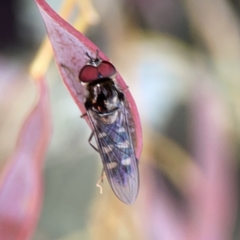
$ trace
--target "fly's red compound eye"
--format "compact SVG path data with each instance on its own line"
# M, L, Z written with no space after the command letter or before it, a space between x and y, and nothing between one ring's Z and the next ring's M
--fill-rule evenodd
M90 65L85 65L82 69L79 74L79 77L80 81L84 82L84 83L93 81L99 78L98 75L98 71L97 67Z
M110 62L106 61L102 61L102 62L98 67L98 71L103 78L107 78L112 76L116 73L116 69L115 68Z
M106 61L101 61L100 64L96 65L94 61L90 61L88 64L83 67L79 74L79 77L80 81L85 82L85 83L88 82L94 81L101 78L107 78L111 77L116 73L116 69L115 68L110 62Z

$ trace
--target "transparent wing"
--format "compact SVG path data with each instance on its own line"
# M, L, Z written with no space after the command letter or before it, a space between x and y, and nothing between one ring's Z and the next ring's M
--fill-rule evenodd
M93 114L91 110L88 111L88 114L94 128L94 132L100 155L103 163L103 167L111 187L118 198L122 201L127 204L132 204L135 200L137 196L139 187L139 180L138 163L136 158L131 136L129 128L128 119L124 105L118 111L118 117L114 123L110 124L105 124L100 121L96 121Z

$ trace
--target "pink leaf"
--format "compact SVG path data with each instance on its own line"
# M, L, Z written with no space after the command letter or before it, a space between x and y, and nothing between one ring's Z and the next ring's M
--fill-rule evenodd
M42 199L42 166L44 157L49 141L51 131L50 122L48 95L47 88L44 81L42 80L37 83L39 91L39 99L34 109L27 118L22 127L14 154L10 159L3 172L0 179L0 239L9 240L24 240L30 238L36 226L40 211Z
M66 22L43 0L35 0L38 6L44 21L48 34L50 40L55 54L55 59L57 63L62 76L64 82L69 91L79 108L83 115L86 111L84 106L83 89L81 85L77 79L80 71L89 59L86 55L86 51L90 56L95 57L96 55L96 50L99 48L92 43L92 42ZM137 158L139 158L141 153L142 145L142 134L140 121L138 112L133 98L121 76L117 72L116 79L117 83L119 87L124 93L129 105L130 110L133 117L134 126L135 130L135 138L136 142L135 146L136 154ZM100 50L99 57L104 60L109 60ZM61 67L64 65L65 67Z
M233 144L227 133L227 113L223 103L213 87L203 79L194 92L193 105L193 143L194 153L200 167L189 171L187 191L188 195L188 201L192 207L191 212L192 215L190 227L191 231L188 232L188 239L207 240L221 240L230 239L232 235L236 211L236 175L234 163L232 157Z
M178 240L184 240L184 229L186 222L186 218L183 213L182 209L176 204L176 200L170 192L166 183L160 173L150 165L143 165L142 173L144 180L141 185L140 198L141 204L138 211L139 215L140 229L146 233L147 239L155 239Z

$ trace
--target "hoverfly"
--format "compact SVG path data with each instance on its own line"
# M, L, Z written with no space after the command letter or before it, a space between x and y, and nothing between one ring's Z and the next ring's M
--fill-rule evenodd
M116 69L110 62L99 59L98 50L95 58L90 57L90 55L86 53L89 59L85 66L81 70L78 77L83 86L85 87L86 91L84 98L84 103L86 110L85 116L87 116L91 125L93 130L89 138L89 144L100 154L103 165L103 169L106 175L112 189L117 197L123 202L127 204L132 204L135 200L138 194L139 182L138 159L136 157L132 137L129 114L128 105L125 98L124 92L119 89L115 83L114 77L116 74ZM97 144L96 148L91 142L94 135Z

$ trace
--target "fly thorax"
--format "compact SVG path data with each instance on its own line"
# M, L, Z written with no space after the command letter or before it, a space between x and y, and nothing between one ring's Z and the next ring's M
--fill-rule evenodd
M116 88L112 79L106 78L108 79L100 79L97 81L88 85L87 87L88 95L86 99L85 105L87 109L91 109L94 115L95 119L97 119L102 122L106 124L110 124L116 121L116 120L118 116L119 108L121 105L121 101L119 95L119 93Z

